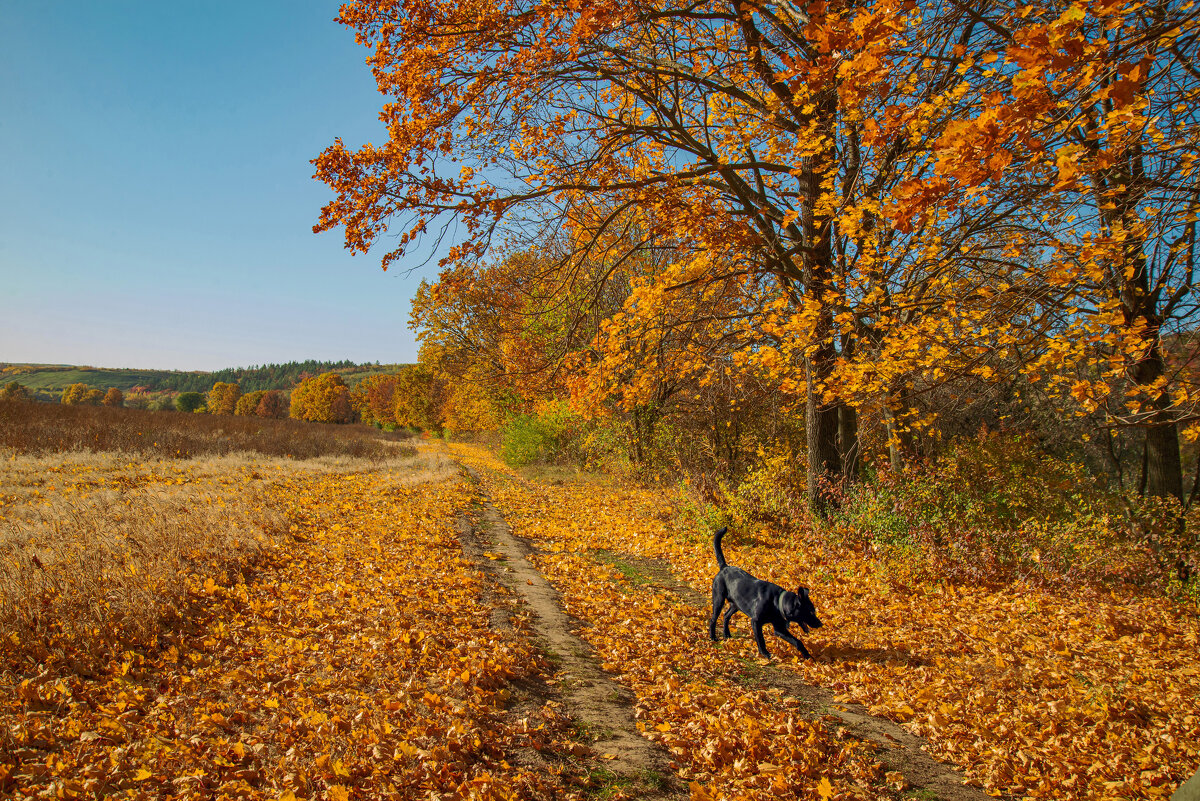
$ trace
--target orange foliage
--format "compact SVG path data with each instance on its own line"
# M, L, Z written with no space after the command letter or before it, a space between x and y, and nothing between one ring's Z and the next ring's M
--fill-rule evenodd
M238 403L242 394L239 385L235 383L217 382L207 394L206 399L207 410L210 414L233 415L237 409Z
M350 392L339 374L333 373L325 373L318 376L304 379L291 393L290 412L291 418L316 422L339 423L351 422L355 414L350 399Z
M734 353L739 369L805 402L809 476L835 478L851 444L837 442L836 423L854 409L882 413L896 448L938 421L929 391L948 384L965 393L1025 381L1056 401L1059 413L1097 414L1096 423L1148 426L1152 493L1181 496L1176 423L1193 421L1199 394L1163 357L1164 334L1194 324L1196 185L1197 14L1190 6L1077 3L977 10L958 4L833 2L797 10L790 6L661 4L551 4L523 14L503 3L406 5L363 0L344 5L339 19L371 46L389 142L352 151L339 141L314 160L317 176L335 191L316 229L344 228L346 247L364 252L394 225L402 229L383 266L397 260L448 210L462 219L465 240L451 250L440 283L417 299L416 318L442 344L467 351L485 395L523 412L534 394L562 394L564 357L576 353L575 393L589 405L661 405L676 378L700 377ZM542 248L537 258L510 253L513 241ZM590 326L568 309L596 310ZM530 241L531 220L550 233ZM466 342L441 335L471 331Z

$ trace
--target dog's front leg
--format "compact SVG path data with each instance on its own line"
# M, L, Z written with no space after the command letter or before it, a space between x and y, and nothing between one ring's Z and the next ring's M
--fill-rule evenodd
M760 656L764 658L770 659L771 655L767 650L762 629L762 622L751 618L753 632Z
M790 633L786 625L782 626L774 622L773 626L776 634L782 639L799 649L803 658L811 658L811 656L802 642Z

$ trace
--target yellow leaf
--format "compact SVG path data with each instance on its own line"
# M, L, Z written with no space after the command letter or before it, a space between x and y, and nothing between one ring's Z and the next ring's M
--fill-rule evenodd
M828 777L821 779L816 788L819 796L824 799L830 799L833 794L833 789Z
M268 699L262 703L264 707L274 709L280 706L278 700L274 699Z
M134 774L133 779L136 781L143 781L150 778L153 775L150 771L144 768L141 768Z
M339 785L331 785L328 794L330 801L349 801L349 791L345 788Z

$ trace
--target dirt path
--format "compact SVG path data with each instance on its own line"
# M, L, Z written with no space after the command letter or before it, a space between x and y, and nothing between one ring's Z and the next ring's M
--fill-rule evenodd
M477 521L460 520L459 531L464 552L517 595L531 614L535 640L558 667L556 678L563 702L580 732L590 740L593 754L576 754L581 757L594 756L598 765L593 771L598 784L605 784L637 797L670 799L687 797L671 778L668 754L638 734L632 712L633 694L603 671L591 647L571 630L579 623L564 612L559 594L527 558L532 551L528 543L515 537L499 511L483 495ZM465 468L475 482L479 478L471 467Z

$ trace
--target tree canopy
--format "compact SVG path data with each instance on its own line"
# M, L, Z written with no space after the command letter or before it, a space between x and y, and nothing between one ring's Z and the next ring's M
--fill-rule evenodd
M1100 431L1136 425L1144 433L1149 493L1183 498L1178 431L1196 421L1189 360L1170 357L1167 338L1190 332L1197 311L1193 269L1196 214L1197 9L1173 3L1059 2L1035 6L917 2L618 2L543 4L509 0L462 5L362 0L344 5L339 18L369 48L389 140L352 150L339 140L314 160L316 176L335 191L314 229L342 228L347 248L364 252L390 231L385 269L429 236L450 246L440 279L418 296L414 321L467 376L515 394L571 392L581 407L614 409L650 423L685 395L697 397L718 377L765 382L802 405L810 498L820 506L825 486L856 470L860 415L883 418L893 460L902 459L947 406L1002 385L1044 395L1065 415L1091 415Z

